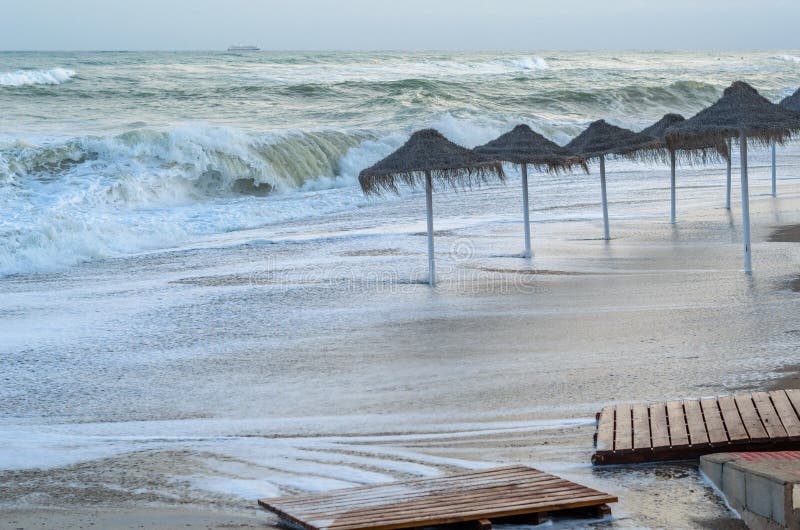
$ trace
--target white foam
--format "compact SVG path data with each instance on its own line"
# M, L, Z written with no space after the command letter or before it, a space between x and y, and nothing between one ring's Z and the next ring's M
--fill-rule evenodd
M76 75L76 71L62 68L55 68L47 70L19 70L12 72L0 72L0 86L11 86L13 87L35 85L56 85L64 83L70 80Z
M775 57L780 60L789 62L800 63L800 57L791 55L779 55Z
M256 500L262 498L277 497L281 495L281 490L273 484L265 480L251 479L236 479L216 476L198 475L200 476L182 477L175 477L176 479L187 480L193 488L212 492L216 493L220 493L249 500Z
M548 63L541 57L535 56L530 57L523 57L519 59L513 60L512 63L518 67L523 70L539 70L548 69L549 67Z
M169 131L137 130L117 136L76 138L66 141L15 142L0 148L0 180L17 184L0 187L0 209L7 213L0 221L0 274L52 271L83 261L172 247L205 235L225 233L352 208L366 201L356 186L356 174L366 164L374 163L401 142L400 137L389 136L386 140L362 142L365 135L339 132L249 134L229 128L194 125L175 128ZM272 190L267 196L259 196L260 187ZM335 190L327 195L309 193L323 190Z
M539 56L521 56L517 57L489 58L482 61L467 61L454 58L440 58L436 57L414 61L375 58L372 62L325 63L310 65L296 65L289 67L282 63L262 65L258 71L259 79L276 84L297 85L312 83L383 82L396 82L411 79L454 79L466 77L482 77L503 76L549 69L549 65L545 59Z

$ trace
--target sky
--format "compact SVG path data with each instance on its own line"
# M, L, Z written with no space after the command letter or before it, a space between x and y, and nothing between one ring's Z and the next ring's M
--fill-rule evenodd
M664 50L679 49L800 49L800 33L796 28L800 15L800 0L791 0L399 0L0 0L0 50L218 50L235 43L255 44L264 49L283 50L529 50L616 49Z

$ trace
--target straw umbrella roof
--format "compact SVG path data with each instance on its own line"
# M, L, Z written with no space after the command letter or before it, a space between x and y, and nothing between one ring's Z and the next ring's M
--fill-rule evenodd
M666 134L667 145L671 150L686 149L700 149L711 144L719 144L732 137L739 137L742 132L748 137L759 143L766 144L773 140L781 143L800 130L800 116L784 108L772 103L762 96L751 85L738 80L725 90L723 96L715 103L691 118L670 128Z
M565 148L558 145L531 129L528 125L520 124L510 131L484 145L475 148L474 151L491 159L519 164L529 164L535 167L553 172L572 169L576 165L588 172L588 168L584 159L575 155Z
M779 104L783 108L791 110L795 112L800 112L800 88L791 95L783 99Z
M640 140L640 150L631 154L638 158L666 160L668 156L666 137L667 131L672 127L682 123L687 120L679 114L673 113L668 113L655 123L636 134ZM727 145L724 141L689 150L681 150L677 151L678 158L688 163L701 162L717 162L728 157ZM658 141L658 145L654 147L647 142L650 138Z
M374 165L361 171L359 175L359 182L365 194L380 194L387 191L397 192L398 181L412 187L425 185L425 174L430 171L432 178L443 181L454 187L468 187L481 184L493 177L504 181L502 164L451 142L435 129L424 129L414 133L406 143L394 152Z
M635 132L609 124L603 120L599 120L590 124L588 128L581 133L565 146L566 149L587 159L597 158L609 154L626 154L641 145L641 140ZM656 140L648 140L648 143L655 144Z
M652 125L642 130L639 134L648 136L659 140L665 144L666 142L665 138L667 129L675 125L685 121L685 119L682 115L673 113L666 114L659 120Z

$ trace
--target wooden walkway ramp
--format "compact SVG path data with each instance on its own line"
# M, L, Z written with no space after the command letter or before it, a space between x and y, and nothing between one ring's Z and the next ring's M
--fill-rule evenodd
M288 522L310 530L385 530L421 527L457 523L479 529L490 529L492 522L514 522L538 524L543 514L562 511L574 516L603 516L611 512L605 504L617 501L616 497L525 466L512 466L444 477L333 491L329 493L259 500L259 504Z
M596 451L592 458L594 465L624 464L698 458L705 454L721 452L744 451L799 450L800 444L800 390L748 393L719 397L661 402L652 404L622 404L606 407L599 413L595 441Z

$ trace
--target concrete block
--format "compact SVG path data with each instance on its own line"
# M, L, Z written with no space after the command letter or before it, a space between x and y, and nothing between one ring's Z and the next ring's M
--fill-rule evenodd
M784 506L785 498L785 491L782 483L777 483L765 477L750 473L745 473L745 489L746 497L745 508L752 512L775 521L780 524L785 524Z
M746 506L746 483L744 473L737 469L728 466L724 466L722 472L722 490L728 498L733 500L741 506Z
M703 458L700 465L702 473L718 488L722 489L722 479L723 463L709 459Z
M726 497L733 508L738 511L750 528L758 530L800 529L800 451L770 451L765 452L738 452L701 456L701 469L710 480L715 483Z

